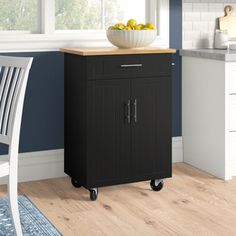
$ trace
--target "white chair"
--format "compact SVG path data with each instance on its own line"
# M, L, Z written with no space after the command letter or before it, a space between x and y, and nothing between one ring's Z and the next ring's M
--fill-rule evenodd
M9 203L12 219L13 224L17 236L22 236L22 232L20 220L19 215L17 195L18 171L18 154L19 142L20 130L23 106L25 93L28 77L29 72L32 62L33 58L12 57L0 56L0 143L6 144L9 146L8 153L8 161L0 161L0 177L9 176L8 185L8 189Z

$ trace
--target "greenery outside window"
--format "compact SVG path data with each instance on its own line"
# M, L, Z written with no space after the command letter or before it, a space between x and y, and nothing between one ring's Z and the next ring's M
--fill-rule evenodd
M119 22L127 23L128 19L132 18L136 19L139 23L145 23L146 19L145 15L146 13L146 0L82 0L55 0L55 30L103 30L108 28L109 26Z
M37 0L0 0L0 31L3 32L14 32L21 31L24 33L28 32L29 33L38 33L39 29L39 1Z
M169 0L8 0L0 0L1 7L0 10L0 51L28 51L57 50L61 47L101 46L107 46L108 43L105 34L105 29L118 22L122 22L126 23L128 19L135 18L138 22L142 23L150 21L156 23L158 32L156 43L163 47L168 47L169 43Z

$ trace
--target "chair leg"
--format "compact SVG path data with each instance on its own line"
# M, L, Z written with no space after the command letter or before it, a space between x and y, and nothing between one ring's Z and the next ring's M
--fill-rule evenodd
M11 173L9 176L8 190L10 209L12 218L12 222L15 229L16 235L19 236L23 236L22 231L20 219L19 214L18 204L17 191L17 173Z

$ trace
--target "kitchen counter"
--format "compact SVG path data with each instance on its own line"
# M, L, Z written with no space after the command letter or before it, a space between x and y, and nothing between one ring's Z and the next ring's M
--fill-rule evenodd
M182 60L182 135L184 142L184 147L183 151L185 159L185 162L205 171L217 177L225 180L229 180L236 175L236 51L208 49L202 50L181 50Z
M181 56L194 57L203 58L207 59L218 60L228 62L236 62L236 51L230 50L226 50L208 49L184 49L179 51Z
M167 49L153 47L149 47L133 49L121 49L114 47L105 47L103 48L64 48L60 49L61 52L79 55L82 56L90 56L109 55L116 55L135 54L155 54L172 53L176 53L176 50L167 48Z

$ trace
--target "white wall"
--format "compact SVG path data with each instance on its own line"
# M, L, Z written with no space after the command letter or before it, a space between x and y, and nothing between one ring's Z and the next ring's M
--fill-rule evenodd
M224 15L224 6L229 4L234 7L234 13L236 16L236 0L183 0L183 49L196 48L212 48L213 46L215 29L218 25L217 18Z

